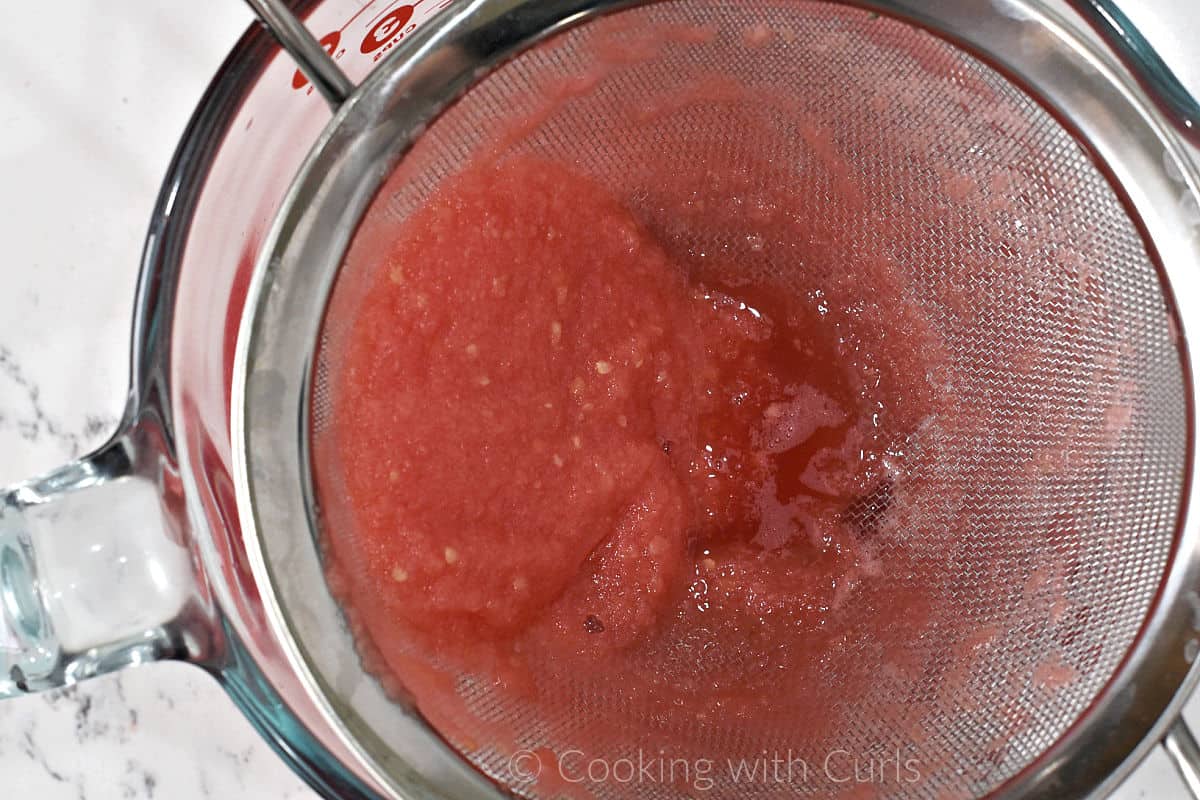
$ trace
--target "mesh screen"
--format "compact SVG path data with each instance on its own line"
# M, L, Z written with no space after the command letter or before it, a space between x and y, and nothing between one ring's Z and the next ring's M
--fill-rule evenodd
M716 753L789 753L811 772L788 783L737 779L718 763L701 786L691 777L588 782L586 792L595 798L721 796L960 798L984 795L1031 763L1086 710L1133 642L1166 568L1179 510L1187 431L1180 358L1155 267L1121 201L1085 151L1053 117L994 70L939 39L898 22L828 2L656 3L586 25L520 56L483 81L424 134L375 202L343 269L327 318L315 387L313 426L322 503L329 536L337 536L341 472L334 449L323 444L336 403L327 383L338 370L345 332L378 266L369 249L470 160L536 152L570 164L605 184L679 260L702 272L706 252L736 253L747 269L808 291L816 268L877 285L876 304L900 323L914 310L927 321L940 354L929 360L939 411L910 431L905 469L880 497L866 498L848 511L877 544L881 563L900 550L918 566L877 576L877 596L936 583L936 605L918 638L901 631L844 640L825 677L834 731L809 731L801 709L786 709L752 729L718 725L702 729ZM454 684L467 712L442 726L444 735L483 771L523 797L578 796L578 786L516 780L509 761L514 752L561 753L577 748L611 763L632 756L640 730L674 725L653 710L580 682L538 686L539 705L463 673ZM751 203L756 185L792 185L793 212L836 240L821 265L797 264L778 248L764 250L743 216L687 215L654 181L665 170L686 174L706 159L738 164ZM829 780L824 764L833 751L919 759L920 780ZM617 718L628 741L595 740L596 721ZM864 252L891 271L864 273ZM712 203L727 199L727 186L712 186Z

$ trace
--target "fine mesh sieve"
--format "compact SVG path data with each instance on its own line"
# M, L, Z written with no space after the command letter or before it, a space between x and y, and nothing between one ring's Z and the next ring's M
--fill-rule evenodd
M774 709L749 725L674 716L649 698L587 675L561 675L515 690L468 671L413 692L435 732L505 790L527 798L577 796L571 781L533 780L512 759L528 752L541 763L569 751L608 765L642 757L715 761L702 784L688 777L590 780L585 791L596 798L722 796L962 798L988 795L1029 770L1096 706L1138 641L1174 562L1190 460L1190 387L1175 309L1141 222L1090 150L1043 105L979 58L905 21L831 2L665 0L589 21L516 56L483 78L425 129L399 161L383 127L372 132L374 148L391 151L394 167L355 190L356 232L322 246L334 266L303 308L324 310L308 383L314 502L326 546L355 521L347 484L357 479L340 457L332 421L358 399L337 390L357 318L380 269L380 249L403 233L405 222L469 164L535 156L566 165L604 186L690 275L704 277L714 257L802 296L819 290L854 306L865 336L906 338L919 346L918 358L894 358L894 370L918 369L929 393L921 414L903 420L901 465L883 487L846 507L846 519L870 544L876 564L856 591L864 615L821 663L819 691L790 695L787 671L758 675L755 647L725 648L679 628L677 647L658 651L641 666L646 675L686 673L702 695L707 669L742 674L748 691L774 696ZM838 780L826 766L835 751L858 762L913 758L920 779ZM786 780L747 780L722 767L728 757L752 758L781 753L805 769ZM921 598L922 622L915 627L872 625L870 611L912 596ZM803 223L781 229L739 209L757 203ZM376 643L353 622L368 670L385 678ZM401 710L411 699L402 677L384 679ZM412 657L434 667L448 664L412 638ZM334 593L346 597L356 567L340 565ZM472 41L441 54L454 66L473 57ZM286 611L288 579L274 572ZM678 753L663 752L662 741L685 742ZM262 396L248 389L247 414Z

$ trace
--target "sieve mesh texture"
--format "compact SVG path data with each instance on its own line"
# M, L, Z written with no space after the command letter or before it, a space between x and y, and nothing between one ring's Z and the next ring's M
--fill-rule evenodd
M713 726L712 753L790 753L813 773L788 784L737 780L718 763L702 787L694 779L589 782L587 792L597 799L747 796L961 798L983 796L1025 768L1085 711L1132 645L1166 569L1179 513L1187 437L1184 378L1158 271L1117 193L1070 133L1026 94L973 57L917 28L829 2L659 2L584 25L520 56L484 80L428 129L377 198L342 271L325 324L315 384L312 426L319 456L336 395L326 385L340 361L340 343L377 265L365 244L402 220L471 159L534 153L569 163L608 186L675 257L702 273L708 253L737 254L750 277L769 275L806 292L817 270L877 283L880 308L915 309L933 330L941 353L929 361L940 410L910 433L903 475L878 498L864 500L849 511L877 543L882 564L899 547L928 567L879 577L895 591L936 580L938 603L921 635L843 641L844 655L825 677L838 730L814 740L801 719L782 708L774 723L751 731ZM475 730L443 732L479 769L525 798L556 797L566 788L545 782L514 784L509 761L514 749L560 753L577 747L614 762L631 750L586 741L596 718L617 719L632 732L673 723L585 683L536 687L548 701L534 709L465 673L456 682ZM789 181L792 213L837 239L819 263L796 263L785 248L763 249L743 217L696 216L654 182L655 174L695 171L707 161L736 166L744 190L735 200L753 204L756 185ZM861 756L895 754L917 758L921 780L822 781L823 763L833 749ZM723 202L734 196L719 181L687 199ZM863 270L863 253L889 264L895 280ZM337 464L317 462L325 487L338 484ZM872 680L849 683L838 664L852 663ZM497 731L520 731L502 746ZM683 640L675 657L694 657Z

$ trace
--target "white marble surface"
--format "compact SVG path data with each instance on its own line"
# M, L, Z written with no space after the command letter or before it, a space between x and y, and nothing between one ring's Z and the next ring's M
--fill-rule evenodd
M127 0L10 3L0 13L0 240L3 244L0 299L0 484L44 471L99 444L111 430L124 403L130 316L141 245L158 188L178 138L210 77L251 18L240 0L211 0L202 4ZM52 694L0 702L0 799L109 800L133 798L248 800L315 797L260 740L216 683L200 671L181 665L155 665Z
M127 376L127 336L139 251L158 185L177 139L206 82L250 18L238 0L192 4L135 0L58 0L54 4L8 1L0 18L0 226L4 284L0 296L0 484L41 472L100 443L111 429L122 406ZM157 665L94 681L66 691L0 702L0 798L55 800L305 798L314 797L265 746L216 685L204 674L182 665ZM1182 798L1185 793L1160 750L1115 796L1120 800ZM1189 716L1200 722L1200 705L1194 703Z

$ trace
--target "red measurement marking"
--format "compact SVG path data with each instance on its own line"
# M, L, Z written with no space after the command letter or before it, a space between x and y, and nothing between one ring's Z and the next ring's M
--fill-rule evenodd
M372 26L378 22L395 7L400 0L392 0L391 2L384 4L383 9L366 23L368 26ZM414 8L421 5L426 0L416 0L406 4ZM443 0L444 5L447 0ZM454 0L448 0L450 2Z
M404 28L412 19L414 12L414 5L404 5L395 9L381 18L368 32L362 41L360 51L364 54L369 54L388 44L399 35L402 36L405 32Z
M332 57L336 51L341 39L341 31L335 31L328 34L319 41L321 45ZM293 88L298 90L304 88L309 82L307 78L301 71L297 70L294 74L292 84Z
M357 11L347 19L341 28L328 34L320 40L320 44L335 60L340 60L347 50L339 48L342 36L353 23L371 12L376 12L374 17L365 20L364 24L369 30L360 44L360 53L372 56L372 61L377 62L401 40L417 29L424 20L453 4L456 0L440 0L425 6L417 18L417 9L429 0L415 0L402 4L397 0L382 2L378 0L369 0L362 3ZM312 94L313 88L303 72L297 71L293 77L292 86L297 90L305 89L307 94Z
M345 23L340 30L343 32L356 20L374 4L373 0L371 2L367 2L363 4L361 8L350 17Z
M360 9L349 18L340 30L344 32L350 25L375 4L374 0L364 3ZM439 8L443 8L455 1L453 0L443 0ZM420 5L426 0L416 0L411 4L414 8ZM381 14L386 12L394 3L385 6L384 10ZM375 22L378 18L378 14L376 18L372 19L368 24Z

